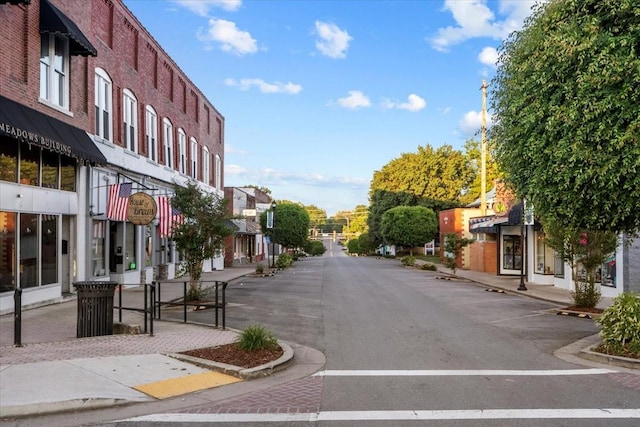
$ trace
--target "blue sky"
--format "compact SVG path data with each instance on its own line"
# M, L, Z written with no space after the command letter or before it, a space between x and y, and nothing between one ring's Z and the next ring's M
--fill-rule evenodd
M126 5L225 118L225 186L257 185L269 188L276 199L286 199L325 209L330 217L340 210L350 210L359 204L368 205L368 192L373 173L401 154L417 151L418 146L429 144L435 147L448 144L460 149L468 138L479 137L482 100L480 88L484 78L489 82L495 72L496 50L509 32L520 28L535 0L425 0L419 1L347 0L123 0Z

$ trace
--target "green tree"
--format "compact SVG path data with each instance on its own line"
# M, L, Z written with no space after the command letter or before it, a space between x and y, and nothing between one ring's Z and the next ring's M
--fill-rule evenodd
M326 210L321 209L314 205L309 205L304 207L308 214L310 219L310 228L315 231L319 229L323 228L327 221L327 217Z
M460 200L463 205L468 205L481 196L481 184L482 180L481 167L481 141L470 139L465 142L464 148L465 150L465 157L473 171L474 178L465 194L460 197ZM499 177L497 165L491 154L491 150L487 147L486 154L486 179L487 191L493 187L496 180ZM491 146L488 142L486 146Z
M369 254L374 252L376 248L368 233L364 233L360 234L357 239L358 241L358 246L361 253L365 254Z
M368 220L369 211L368 207L364 205L357 205L353 211L349 223L348 232L356 235L360 235L368 231L367 218Z
M445 257L445 266L450 268L452 270L452 274L455 274L457 268L458 260L462 253L463 248L474 242L474 239L462 238L459 234L455 233L448 233L444 235L445 239L444 245Z
M419 146L417 153L406 153L384 165L382 169L374 173L370 189L370 197L378 190L407 193L422 199L430 199L449 202L459 202L461 196L468 188L474 178L474 171L462 152L455 150L450 145L444 145L434 150L429 144L423 147Z
M274 228L267 228L267 211L261 213L260 218L260 224L263 231L274 242L282 245L287 248L292 248L303 247L307 239L310 222L309 215L303 206L297 203L284 202L280 202L276 204L274 216Z
M596 272L610 255L615 252L619 242L617 234L609 231L583 231L550 224L545 227L545 243L554 249L560 258L571 266L573 280L575 287L572 294L575 306L594 308L601 298L599 284L596 280Z
M637 0L557 0L536 6L532 15L521 30L512 34L501 46L497 73L491 84L492 93L490 103L497 120L490 133L495 145L496 158L508 181L519 196L532 202L542 223L572 230L627 232L632 233L640 228L640 96L640 11Z
M184 255L184 269L190 279L189 295L197 295L200 290L200 280L202 275L203 261L221 254L224 247L224 239L233 233L233 229L228 226L228 217L226 213L227 200L218 197L214 194L204 192L195 182L189 181L185 187L174 184L174 195L171 199L171 205L177 209L183 215L184 219L182 223L178 223L173 229L172 239L175 243L177 250Z
M410 254L412 255L413 247L422 245L427 242L433 240L437 234L438 224L434 210L419 206L399 206L388 210L382 216L381 230L385 242L392 245L401 246L410 248Z

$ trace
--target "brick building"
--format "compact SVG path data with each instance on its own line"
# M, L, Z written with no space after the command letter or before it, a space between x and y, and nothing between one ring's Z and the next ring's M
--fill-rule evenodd
M166 202L171 196L174 183L196 182L203 190L223 198L224 118L123 4L121 0L0 0L0 48L4 57L0 67L0 313L13 309L13 289L21 287L25 306L56 299L73 290L72 282L86 280L112 280L129 286L150 282L155 276L174 278L179 260L167 228L173 213ZM156 214L134 219L116 208L138 192L148 196ZM205 262L205 271L224 268L222 256Z

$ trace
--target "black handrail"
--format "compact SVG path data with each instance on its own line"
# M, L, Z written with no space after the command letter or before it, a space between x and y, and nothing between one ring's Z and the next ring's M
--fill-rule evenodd
M14 346L18 347L22 347L21 338L22 311L22 304L21 300L22 296L22 288L16 288L14 292Z
M183 317L183 323L187 323L187 309L189 306L198 307L204 307L215 308L215 328L219 327L220 313L222 320L222 329L226 330L226 288L229 282L217 281L200 281L201 284L213 283L214 295L214 303L204 301L192 302L188 302L188 284L186 281L182 282L170 281L154 281L153 284L157 289L156 294L157 298L153 299L157 308L157 319L161 320L161 307L164 305L171 306L182 305ZM161 290L163 284L175 285L181 283L183 284L182 297L169 301L162 301Z

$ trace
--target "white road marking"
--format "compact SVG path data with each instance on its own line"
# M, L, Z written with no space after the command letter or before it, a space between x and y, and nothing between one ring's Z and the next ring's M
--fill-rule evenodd
M618 371L606 369L597 369L592 369L551 370L328 370L316 372L313 376L351 377L356 376L369 376L373 377L378 376L560 376L583 375L595 375L615 373Z
M411 410L389 411L325 411L310 413L302 413L218 414L158 414L148 415L122 420L116 422L151 422L174 423L221 423L290 422L345 421L384 421L391 420L395 421L410 420L482 420L510 419L640 419L640 409L598 408L588 409L482 409L460 410Z

